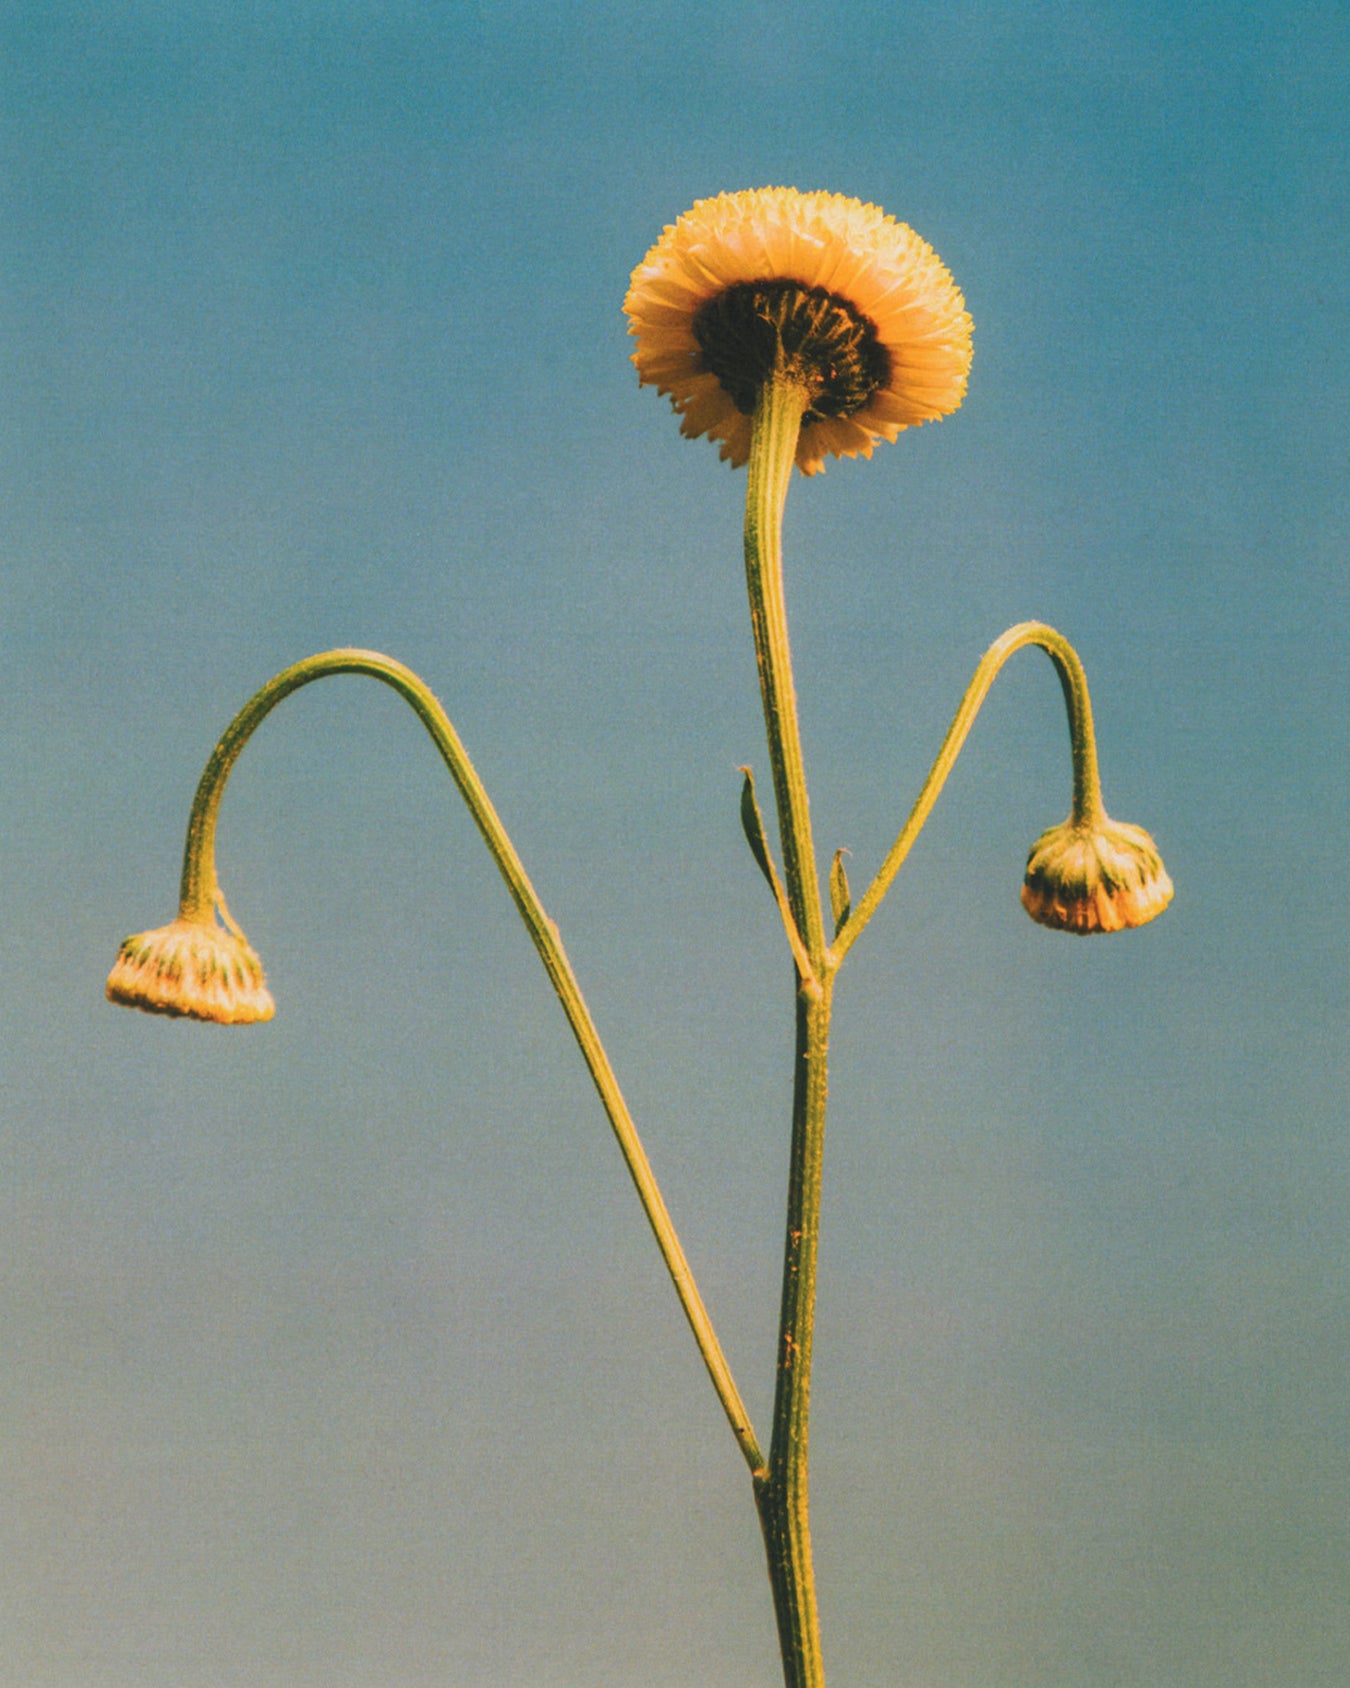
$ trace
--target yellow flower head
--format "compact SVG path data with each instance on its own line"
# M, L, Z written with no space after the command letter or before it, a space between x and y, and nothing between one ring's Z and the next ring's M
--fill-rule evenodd
M180 917L168 926L126 938L105 987L108 1000L156 1014L191 1017L226 1025L270 1021L276 1008L265 984L261 961L240 930L227 930L213 922Z
M1032 919L1045 926L1082 935L1111 932L1141 926L1161 914L1173 897L1173 886L1150 834L1141 828L1113 821L1101 814L1096 820L1079 823L1069 820L1041 835L1029 854L1021 900Z
M823 469L826 456L870 455L878 437L892 441L903 428L951 413L964 397L971 358L972 321L948 270L925 241L876 207L838 194L766 187L701 200L667 229L633 273L625 302L640 380L669 395L687 438L705 434L721 442L721 456L736 467L748 461L752 413L761 384L775 367L804 383L809 395L796 454L797 466L808 475Z

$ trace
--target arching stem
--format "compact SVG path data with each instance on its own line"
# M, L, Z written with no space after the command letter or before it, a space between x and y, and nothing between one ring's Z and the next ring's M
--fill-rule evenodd
M836 964L840 963L876 911L922 829L958 757L983 702L1002 667L1016 651L1032 644L1044 649L1054 665L1063 691L1070 735L1073 772L1072 820L1086 826L1103 817L1103 808L1094 725L1086 676L1081 662L1071 644L1054 629L1040 622L1025 622L1014 625L993 642L978 665L913 808L877 874L836 935L833 947Z
M549 918L445 711L427 686L407 667L376 652L349 649L326 652L291 666L265 685L234 718L206 765L191 808L181 883L181 914L208 920L217 908L227 920L215 875L214 842L220 801L231 769L258 724L287 696L308 683L336 674L363 674L385 683L408 702L427 730L455 782L505 882L563 1008L607 1114L676 1291L733 1432L752 1473L761 1472L765 1463L747 1414L609 1060L567 958L556 924Z

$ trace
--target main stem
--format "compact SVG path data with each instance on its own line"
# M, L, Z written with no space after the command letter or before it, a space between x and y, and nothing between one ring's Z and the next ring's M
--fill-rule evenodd
M782 512L807 395L801 386L780 375L763 384L754 418L748 474L745 550L748 592L778 816L788 902L810 971L797 964L792 1144L773 1425L767 1468L754 1476L755 1496L764 1538L787 1688L823 1688L824 1680L809 1524L808 1432L829 1032L834 958L827 949L789 651L781 553Z
M816 994L799 988L797 1000L792 1146L774 1413L768 1471L755 1479L755 1495L765 1544L786 1688L823 1688L824 1678L809 1520L808 1434L831 993L830 985Z

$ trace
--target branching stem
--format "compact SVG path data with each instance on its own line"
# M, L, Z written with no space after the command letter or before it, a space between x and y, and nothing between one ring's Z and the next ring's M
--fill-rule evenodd
M215 876L214 841L220 800L230 772L254 729L283 698L312 681L335 674L363 674L386 683L410 704L436 745L513 898L586 1061L717 1394L752 1476L773 1594L786 1688L825 1688L809 1523L809 1418L831 1007L837 969L882 901L943 787L993 680L1013 652L1029 643L1043 647L1057 668L1068 712L1073 756L1073 820L1088 825L1102 814L1090 701L1081 663L1063 636L1041 623L1019 623L994 643L980 662L909 817L864 897L846 914L846 894L835 897L842 920L831 945L826 939L789 648L782 565L782 514L808 392L782 366L760 388L752 426L745 529L747 587L783 860L781 880L773 862L747 769L742 811L748 839L778 903L795 968L794 1078L788 1200L772 1433L767 1456L761 1451L612 1068L561 943L453 727L436 698L415 674L390 658L363 650L337 650L310 658L276 675L236 716L207 763L191 811L181 885L181 914L199 921L229 917Z

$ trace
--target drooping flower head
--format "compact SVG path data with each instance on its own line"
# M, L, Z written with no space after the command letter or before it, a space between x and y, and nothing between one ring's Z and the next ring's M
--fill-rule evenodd
M229 1024L264 1022L272 1018L276 1007L265 983L261 961L238 927L227 930L214 921L180 916L171 925L125 938L106 985L108 1000L151 1013Z
M1151 836L1142 828L1113 821L1103 814L1077 823L1071 819L1045 832L1030 850L1020 899L1032 919L1045 926L1082 935L1112 932L1143 925L1161 913L1173 898L1173 885Z
M625 302L640 380L669 395L687 437L706 435L721 442L721 456L737 467L749 459L752 415L760 388L775 368L802 383L808 394L796 455L797 466L808 475L823 469L826 456L870 455L877 438L893 440L903 428L951 413L964 397L971 358L972 320L947 269L925 240L878 208L838 194L765 187L699 201L664 232L633 273Z

